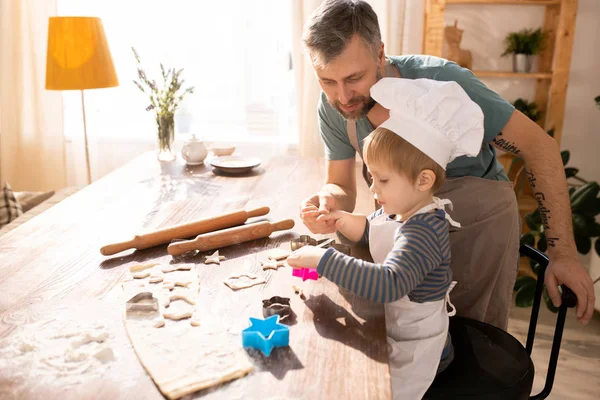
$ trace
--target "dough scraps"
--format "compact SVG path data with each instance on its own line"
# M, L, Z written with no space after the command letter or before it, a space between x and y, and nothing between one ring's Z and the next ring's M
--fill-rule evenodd
M138 272L148 269L160 264L156 263L150 263L148 264L138 264L130 267L130 272L133 273Z
M219 255L219 251L217 250L216 252L209 256L205 256L205 260L204 263L207 264L219 264L220 266L220 261L226 260L225 259L225 257Z
M168 273L176 271L187 271L191 270L192 265L190 264L173 264L175 265L171 265L163 267L162 270L163 273Z
M251 287L259 284L263 284L267 282L263 278L253 274L247 273L231 276L224 281L224 284L233 290L237 290ZM245 283L242 281L246 281ZM241 279L246 278L248 279Z

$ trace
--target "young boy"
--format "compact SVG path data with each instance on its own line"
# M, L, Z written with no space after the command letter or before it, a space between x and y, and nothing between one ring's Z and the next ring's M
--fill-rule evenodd
M390 347L390 367L394 399L421 399L434 379L453 359L453 351L448 331L448 314L446 304L450 302L448 295L454 285L450 268L449 224L461 227L444 212L444 206L450 204L450 200L441 200L433 196L445 179L445 166L458 156L477 156L483 137L483 113L457 83L419 79L383 78L371 90L372 98L390 111L390 117L366 139L363 145L365 162L373 178L371 189L381 208L369 216L333 211L318 218L334 220L338 231L352 241L368 244L373 263L349 257L332 249L323 249L307 246L295 251L287 260L292 267L316 268L320 275L360 296L385 304L387 336Z

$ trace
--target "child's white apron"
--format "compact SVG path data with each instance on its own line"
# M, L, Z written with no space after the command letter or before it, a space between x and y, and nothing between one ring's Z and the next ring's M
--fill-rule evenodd
M447 317L455 314L454 306L449 302L449 293L457 282L452 282L444 300L421 303L413 302L406 296L394 302L385 304L385 315L388 340L390 347L389 358L393 398L410 400L421 399L434 380L440 359L447 337L449 321ZM370 253L375 263L383 263L387 256L393 249L395 233L405 222L399 222L390 219L387 214L383 214L370 222L369 243ZM434 203L428 205L417 211L414 215L428 212L434 209L444 209L444 205L451 204L449 200L441 200L434 197ZM453 226L461 226L455 222L446 213L446 217ZM451 305L452 310L449 314L446 309L447 302Z

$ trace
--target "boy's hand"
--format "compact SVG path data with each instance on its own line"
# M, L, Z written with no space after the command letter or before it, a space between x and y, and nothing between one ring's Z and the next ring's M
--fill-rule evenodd
M303 247L293 252L286 260L288 264L293 268L309 268L316 269L322 257L327 250L320 248L312 246L303 246Z
M319 220L318 217L328 214L335 204L335 199L331 194L324 192L320 192L307 199L301 203L300 217L311 232L318 234L326 234L335 232L335 225L334 221L327 221Z
M325 221L328 223L334 222L336 230L342 229L347 221L347 217L352 214L341 210L335 210L323 215L318 216L317 221Z

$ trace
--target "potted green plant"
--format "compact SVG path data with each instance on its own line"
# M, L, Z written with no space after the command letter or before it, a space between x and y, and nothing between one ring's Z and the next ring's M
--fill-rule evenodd
M530 29L526 29L516 32L509 33L504 40L505 50L502 56L505 56L509 54L513 54L513 72L527 73L531 71L532 61L532 57L539 54L544 45L545 36L540 27L536 30Z
M600 213L600 186L595 180L576 187L572 186L569 191L573 218L573 227L575 242L579 253L585 255L589 253L593 247L596 253L600 256L600 225L595 219ZM530 230L521 237L521 244L526 244L537 247L537 249L543 252L547 250L549 238L545 235L544 226L539 209L525 216L525 221ZM532 305L539 265L531 262L530 269L524 276L518 276L514 289L517 293L515 301L517 306L528 307ZM568 178L576 178L585 181L578 177L576 168L566 167L565 172ZM549 309L556 311L546 291L544 290L544 299ZM562 151L564 161L565 155L568 161L568 151Z
M529 102L519 97L513 104L514 107L535 122L539 121L541 114L536 103L534 102Z
M154 111L157 126L158 140L158 152L157 156L160 161L171 161L175 159L175 151L173 147L175 127L175 113L181 102L188 93L193 93L194 87L183 88L184 81L181 76L183 69L176 70L173 68L165 69L162 63L160 65L161 73L163 80L161 88L155 81L148 78L145 71L142 67L139 55L133 46L132 50L138 65L137 69L139 81L133 81L140 91L149 95L150 104L146 107L146 111Z
M594 181L588 181L578 175L579 171L576 167L567 167L571 153L565 149L561 154L565 174L569 187L569 193L571 206L574 237L577 249L580 254L587 255L594 248L595 253L600 257L600 225L597 221L597 217L600 213L600 185ZM531 262L527 271L522 271L515 284L514 289L516 293L515 304L520 307L527 307L532 306L539 267L536 263ZM530 231L521 236L521 243L537 247L539 251L546 252L548 245L548 240L546 236L540 210L537 209L533 212L525 215L525 221ZM548 308L554 312L558 311L552 303L546 289L544 289L543 298ZM600 102L600 95L594 99L598 106ZM552 136L553 130L547 132ZM596 278L595 284L600 279Z

